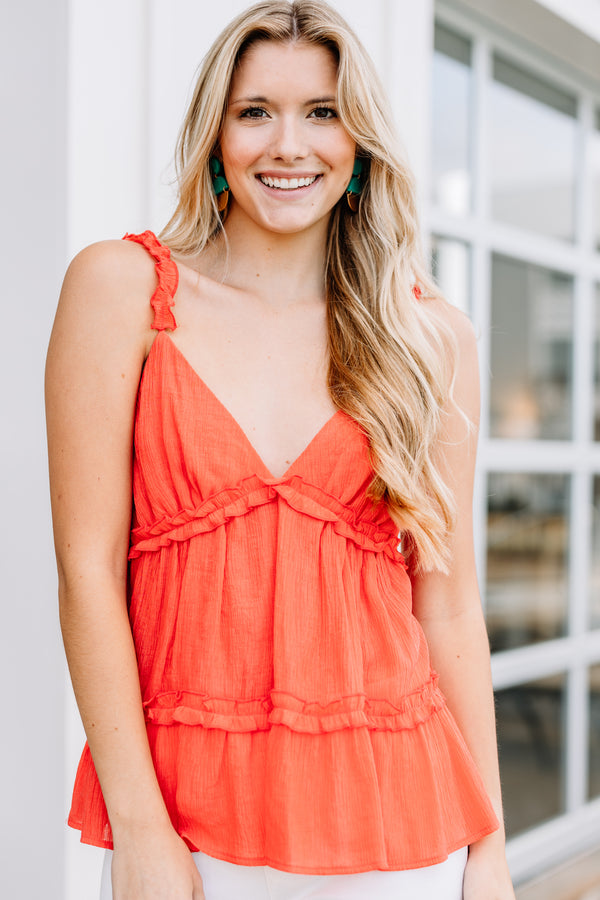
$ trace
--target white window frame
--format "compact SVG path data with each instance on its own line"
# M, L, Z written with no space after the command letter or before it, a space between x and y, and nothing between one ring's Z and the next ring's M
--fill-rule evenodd
M566 673L564 813L509 840L508 857L516 884L540 873L544 868L598 843L600 831L600 798L587 802L589 730L589 697L588 666L600 663L600 630L588 630L588 606L591 566L591 499L594 476L600 475L600 443L593 443L593 345L590 326L595 316L595 285L600 283L600 254L594 250L595 236L590 206L584 199L585 186L591 184L591 161L587 152L587 134L593 129L594 111L600 104L600 82L596 89L559 60L515 34L490 28L479 18L443 0L436 3L435 20L471 39L473 83L471 129L473 196L471 212L461 217L450 216L438 208L429 207L426 234L463 241L470 247L471 314L480 337L479 344L482 398L482 416L475 500L475 526L478 571L481 586L486 584L487 473L492 472L549 472L570 475L568 573L568 631L565 637L492 655L493 682L497 690L556 674ZM491 265L494 252L562 272L574 279L572 439L561 441L539 440L510 440L489 437L489 392L491 303ZM492 221L489 206L485 116L490 107L486 94L492 81L493 53L497 51L510 61L569 91L578 98L576 169L579 173L575 199L575 239L571 244Z

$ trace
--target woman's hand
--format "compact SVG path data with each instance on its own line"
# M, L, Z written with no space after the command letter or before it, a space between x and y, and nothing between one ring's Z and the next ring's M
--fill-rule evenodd
M205 900L202 882L191 853L184 842L171 827L164 831L153 831L130 836L120 841L115 840L111 875L113 900Z
M499 840L497 834L493 834L470 846L468 859L465 870L463 886L463 900L515 900L515 895L504 850L504 842Z

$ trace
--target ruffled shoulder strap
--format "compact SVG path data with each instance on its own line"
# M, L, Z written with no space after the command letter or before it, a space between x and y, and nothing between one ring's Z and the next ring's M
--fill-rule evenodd
M148 230L140 234L126 234L123 239L139 243L146 248L155 261L155 267L158 280L158 285L150 300L154 313L154 319L150 328L160 331L167 329L175 330L177 325L171 308L174 304L174 296L178 286L179 274L176 264L171 258L170 251L168 247L160 242L152 231Z

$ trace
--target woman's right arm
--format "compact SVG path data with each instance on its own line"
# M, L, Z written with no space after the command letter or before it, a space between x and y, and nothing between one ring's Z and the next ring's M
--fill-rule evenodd
M113 871L114 900L200 900L205 896L191 854L172 826L158 784L146 735L136 659L126 603L127 560L132 506L131 472L134 412L140 375L152 338L150 297L156 285L153 262L144 249L128 242L111 241L89 246L73 260L65 277L49 347L46 371L46 403L52 509L58 570L60 620L73 687L109 815L114 844Z

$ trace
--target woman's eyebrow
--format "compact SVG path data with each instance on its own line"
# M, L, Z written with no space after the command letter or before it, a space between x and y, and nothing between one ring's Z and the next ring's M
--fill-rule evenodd
M268 101L266 97L262 96L254 96L250 97L243 97L230 100L232 104L239 103L267 103Z
M232 99L230 104L245 103L268 103L270 102L266 96L253 96L251 97L244 97ZM324 97L319 97L307 100L304 105L314 105L322 103L330 103L335 102L335 97L329 96Z

